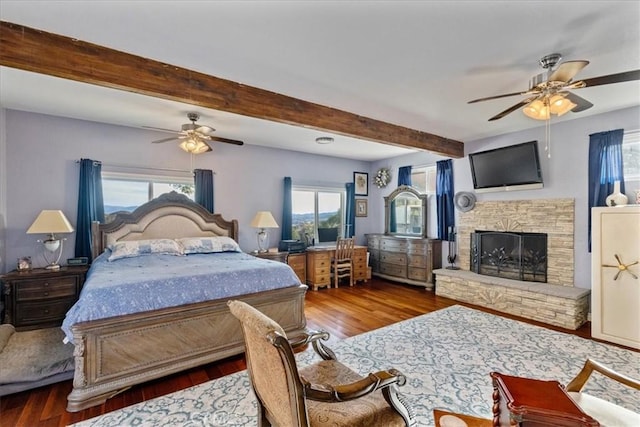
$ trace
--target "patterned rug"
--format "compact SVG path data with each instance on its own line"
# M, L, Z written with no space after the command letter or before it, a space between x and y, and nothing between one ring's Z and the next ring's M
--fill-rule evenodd
M548 380L557 380L566 385L577 373L588 356L634 378L640 378L640 353L631 351L489 314L460 306L453 306L340 341L332 346L339 360L361 374L382 369L397 368L409 379L401 390L416 412L417 426L433 426L433 408L438 408L491 419L492 387L489 372L496 371L506 374ZM76 424L77 426L257 426L256 405L246 370L196 386L119 410ZM640 413L640 394L599 375L594 375L584 390L601 396ZM310 349L298 355L299 365L306 365L318 359Z

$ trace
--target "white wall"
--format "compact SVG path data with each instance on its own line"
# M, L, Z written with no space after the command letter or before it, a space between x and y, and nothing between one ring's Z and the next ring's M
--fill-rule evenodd
M590 255L587 244L588 220L588 164L589 134L617 129L634 130L640 129L640 107L634 107L613 112L551 124L551 158L547 158L544 148L546 144L544 122L537 128L469 142L465 142L465 158L453 160L455 191L474 191L468 157L469 153L520 143L538 139L544 185L543 189L495 193L483 193L475 195L478 200L508 200L558 198L573 198L575 202L575 287L591 288L590 271ZM441 157L428 158L429 154L408 155L373 164L371 169L392 165L392 172L397 175L397 166L433 164ZM396 179L393 186L389 186L370 202L378 213L382 213L383 206L382 196L388 194L398 184ZM640 188L640 182L626 182L626 193L630 201L635 200L634 190ZM375 219L376 227L382 227L385 219L381 216ZM446 249L443 248L443 265L446 265ZM430 229L430 235L435 235L434 230Z
M0 272L5 271L5 266L8 265L6 258L6 240L5 236L6 232L6 200L7 188L6 183L7 179L6 170L7 161L6 150L6 110L1 108L0 109Z
M153 145L149 142L162 136L146 130L16 111L6 110L7 154L7 230L6 235L7 259L14 260L22 256L32 256L35 267L44 265L41 248L36 239L43 236L27 235L26 231L41 209L61 209L75 226L76 220L79 166L75 161L81 158L100 160L105 164L129 165L141 167L191 170L190 156L171 143ZM353 180L353 171L368 170L368 163L248 145L240 146L219 143L214 145L213 152L194 157L194 168L206 168L214 170L215 211L230 219L238 219L240 232L239 242L244 251L256 250L256 230L248 226L257 210L271 210L279 224L282 210L283 176L291 176L294 183L301 181L308 183L334 183L341 186ZM62 259L73 256L75 234L70 234ZM272 232L270 242L273 247L280 239L280 228ZM15 269L15 263L7 263L6 270ZM357 228L367 218L358 218L356 224ZM364 237L358 232L360 242L364 242Z

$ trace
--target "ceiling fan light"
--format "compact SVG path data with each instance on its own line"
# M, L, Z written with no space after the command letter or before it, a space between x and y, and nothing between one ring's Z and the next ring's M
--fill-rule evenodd
M527 116L533 119L538 120L547 120L549 117L549 109L541 100L537 99L525 106L522 111Z
M576 107L576 104L562 95L556 94L551 98L550 103L550 109L551 113L561 116L565 114L569 111Z

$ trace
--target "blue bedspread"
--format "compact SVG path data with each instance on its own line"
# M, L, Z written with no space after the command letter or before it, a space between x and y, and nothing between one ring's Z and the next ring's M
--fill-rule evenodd
M78 301L67 313L62 328L68 340L72 342L71 326L77 323L87 321L210 300L234 297L257 292L300 285L300 280L290 266L279 262L257 258L246 253L228 252L205 254L192 254L184 256L164 255L150 255L121 259L111 262L107 261L109 250L101 255L92 263Z

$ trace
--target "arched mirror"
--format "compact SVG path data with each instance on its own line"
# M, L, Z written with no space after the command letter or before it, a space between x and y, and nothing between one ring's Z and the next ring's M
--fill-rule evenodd
M384 198L385 204L385 234L394 235L420 237L427 237L427 195L421 193L409 186L401 186Z

